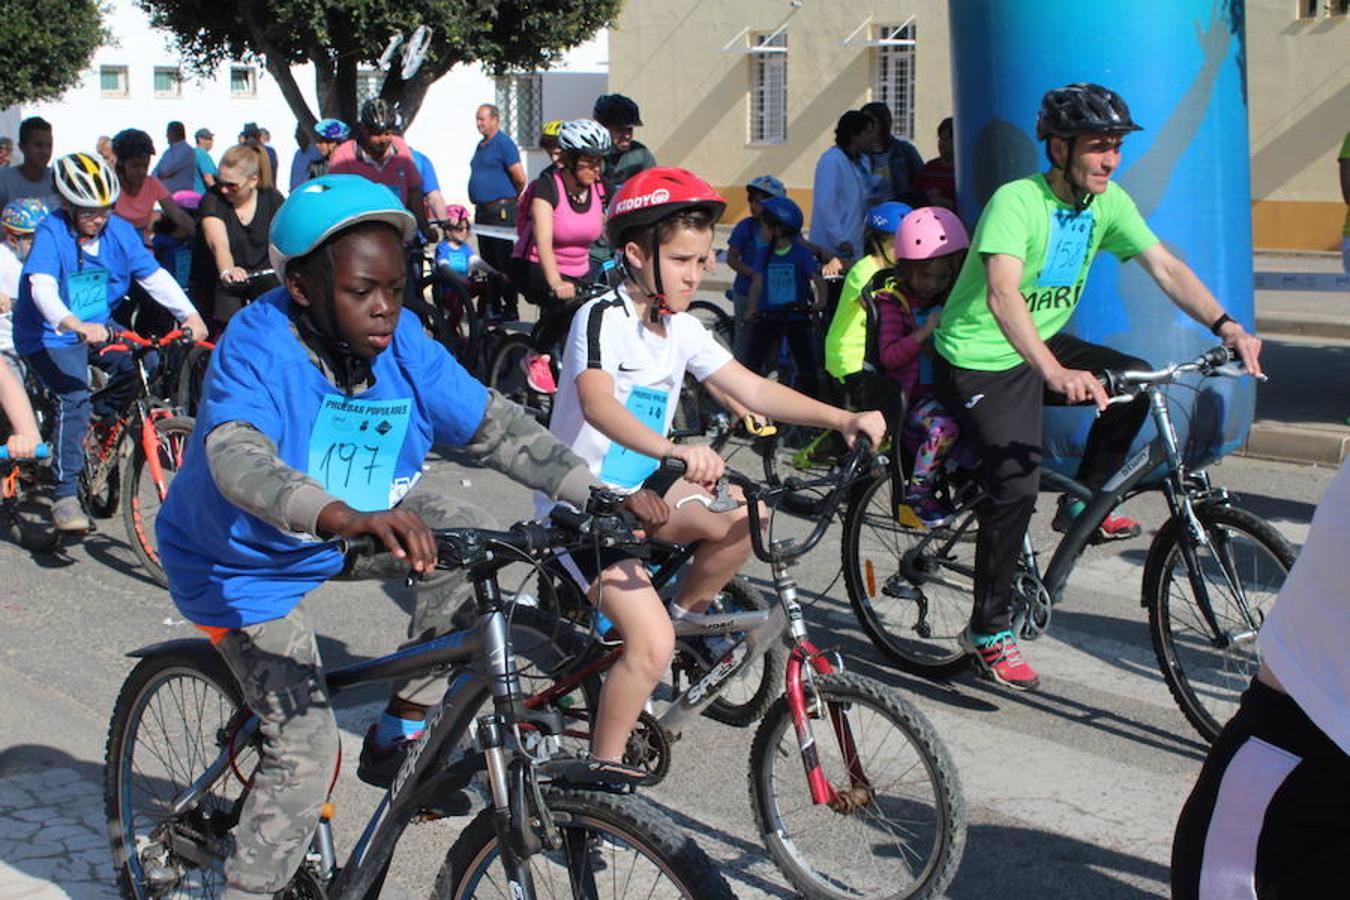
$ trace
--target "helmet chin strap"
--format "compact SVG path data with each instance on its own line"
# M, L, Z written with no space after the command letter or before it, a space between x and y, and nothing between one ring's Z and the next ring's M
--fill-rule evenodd
M623 265L631 280L639 289L648 301L648 321L652 324L659 324L662 314L669 314L671 311L664 295L659 262L659 235L653 230L650 258L652 266L654 290L648 291L641 283L629 267L625 255Z
M323 250L326 255L323 286L327 303L322 313L316 312L313 302L299 312L306 319L322 343L322 349L333 367L337 385L351 396L357 384L369 382L371 378L371 366L369 361L356 355L347 341L340 336L335 305L335 257L331 241Z
M1080 213L1089 207L1094 199L1094 195L1076 183L1070 174L1068 164L1071 160L1077 139L1077 135L1066 138L1066 163L1063 167L1059 167L1065 182L1069 187L1073 195L1075 212Z

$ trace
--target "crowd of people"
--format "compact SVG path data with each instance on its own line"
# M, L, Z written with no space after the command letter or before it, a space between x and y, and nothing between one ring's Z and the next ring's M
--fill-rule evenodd
M932 481L961 435L972 445L990 497L980 505L973 612L960 642L993 682L1020 691L1040 684L1008 625L1014 558L1036 499L1042 407L1047 403L1094 403L1099 409L1077 478L1094 488L1117 469L1146 412L1140 401L1108 407L1096 368L1148 368L1146 363L1064 334L1098 250L1138 261L1168 297L1260 373L1260 344L1160 242L1112 176L1134 122L1122 98L1099 85L1073 84L1046 93L1037 121L1049 168L998 189L971 235L955 214L951 119L938 126L939 155L928 162L892 132L889 110L877 103L844 113L816 167L810 223L779 177L765 172L745 184L749 214L732 229L727 248L736 336L726 348L686 312L716 256L715 229L728 201L696 173L662 165L633 135L643 122L637 102L616 93L597 98L591 117L547 123L540 137L551 163L530 181L493 105L479 107L466 206L446 204L432 163L406 143L396 109L379 98L365 103L354 126L325 118L291 165L289 197L282 197L265 131L251 124L216 162L211 131L169 124L159 162L151 135L129 128L87 152L52 158L52 127L36 118L20 125L21 165L0 169L0 295L13 324L0 332L0 393L14 453L31 452L38 434L21 385L25 365L57 397L53 524L66 532L90 527L75 490L90 413L88 367L119 365L92 352L131 310L218 337L192 442L157 522L173 602L221 651L268 735L226 869L229 898L280 891L299 865L326 794L338 737L304 594L344 570L337 539L373 534L418 580L408 638L416 642L449 630L464 588L462 576L437 571L431 527L493 526L491 513L420 488L420 471L432 444L456 446L536 492L538 512L583 503L592 487L616 488L648 534L700 546L669 607L657 596L642 561L620 556L573 560L568 570L625 641L625 653L604 682L589 755L569 778L641 777L622 762L629 735L674 649L672 620L701 612L750 556L747 511L719 514L686 498L709 495L725 464L713 449L668 438L685 376L701 380L735 412L837 431L845 442L894 434L914 452L906 496L922 524L936 529L949 519ZM447 278L490 272L504 280L497 315L514 319L518 295L540 308L525 372L534 390L555 395L549 428L471 377L402 310L416 275L409 250L430 243ZM361 749L358 777L388 787L441 690L439 682L399 682ZM367 478L335 479L319 463L352 412L385 418ZM1274 695L1247 703L1245 717L1297 722L1302 750L1322 754L1344 734L1320 731L1322 705L1298 710ZM1259 684L1301 692L1296 659L1286 652ZM1098 530L1102 541L1138 533L1139 524L1114 514ZM470 244L470 224L514 228L514 241L495 233ZM1281 648L1305 616L1302 606L1268 642ZM1066 528L1083 505L1064 498L1054 527ZM790 364L797 388L761 377ZM682 479L658 467L667 456L684 462ZM1278 741L1266 724L1248 722L1250 732ZM581 288L605 286L578 305Z

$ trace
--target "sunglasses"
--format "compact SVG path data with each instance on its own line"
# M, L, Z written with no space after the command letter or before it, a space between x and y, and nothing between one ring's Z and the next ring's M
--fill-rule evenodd
M235 182L217 179L216 183L218 187L224 190L237 190L241 188L246 184L256 178L256 176L251 176L243 182Z

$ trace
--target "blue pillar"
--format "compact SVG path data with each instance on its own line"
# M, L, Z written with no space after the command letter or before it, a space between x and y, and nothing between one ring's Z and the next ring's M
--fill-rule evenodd
M1050 88L1077 81L1097 82L1120 93L1144 130L1127 136L1116 181L1132 196L1153 230L1171 251L1187 262L1233 316L1254 331L1244 0L1107 0L1085 5L1075 0L953 0L950 9L958 187L961 216L972 229L990 195L1001 183L1048 168L1043 145L1035 140L1035 120L1042 94ZM1084 295L1068 329L1076 335L1141 357L1156 365L1188 359L1218 341L1174 306L1137 263L1122 264L1102 253L1092 267ZM1192 463L1211 459L1240 447L1251 421L1256 397L1252 379L1207 379L1197 391L1178 386L1171 391L1173 414ZM1046 464L1073 474L1091 422L1089 411L1046 410ZM1153 436L1150 422L1137 443Z

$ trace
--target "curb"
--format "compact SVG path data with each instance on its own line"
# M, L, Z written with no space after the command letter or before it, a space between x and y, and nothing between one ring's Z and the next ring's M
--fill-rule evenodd
M1251 425L1244 446L1235 453L1240 456L1296 463L1339 467L1350 452L1350 429L1325 429L1295 426L1270 422L1256 421Z
M1350 340L1350 321L1338 320L1325 317L1299 316L1295 314L1265 314L1257 313L1256 326L1259 336L1276 337L1281 335L1344 340Z

